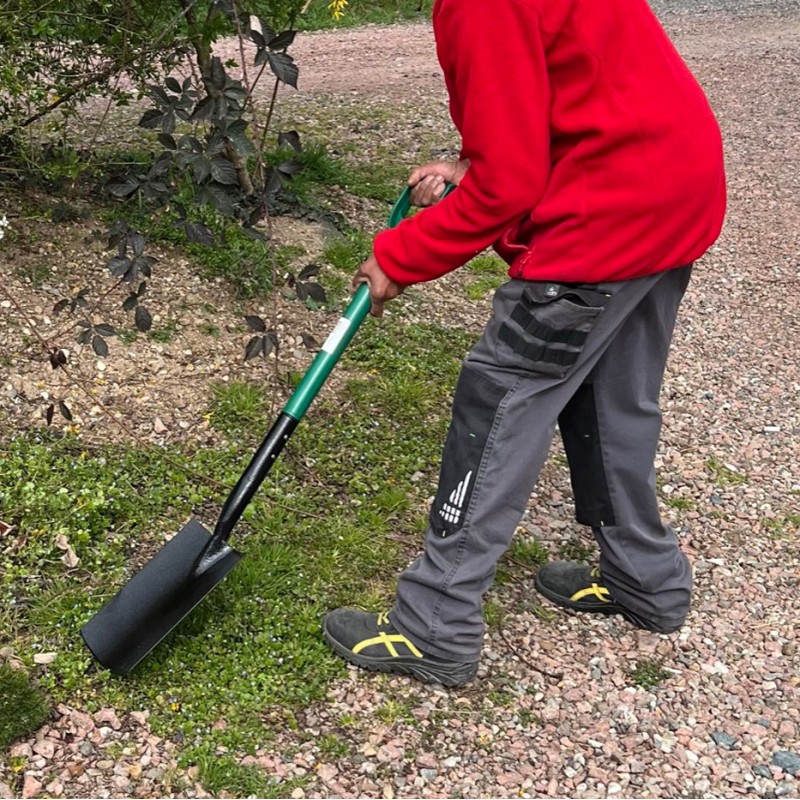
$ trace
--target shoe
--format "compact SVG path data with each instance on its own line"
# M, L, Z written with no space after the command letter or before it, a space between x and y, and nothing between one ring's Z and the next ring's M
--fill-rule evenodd
M327 613L323 625L324 635L335 652L347 661L365 669L410 676L427 683L436 683L449 687L457 686L472 680L476 675L478 662L457 662L432 657L419 650L413 643L394 628L385 612L377 614L348 608L341 608Z
M606 614L620 614L635 626L642 629L663 633L669 633L678 629L681 625L665 627L649 621L636 614L615 601L608 588L603 585L599 568L571 562L555 561L546 564L539 569L535 577L535 585L537 590L551 601L559 605L576 611Z

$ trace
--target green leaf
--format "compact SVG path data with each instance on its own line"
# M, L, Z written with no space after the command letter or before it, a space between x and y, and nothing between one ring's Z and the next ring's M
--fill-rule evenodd
M136 308L134 320L136 328L140 331L146 333L152 328L152 317L148 309L140 305Z
M292 57L285 53L278 53L269 51L267 55L268 62L273 73L280 81L297 89L297 83L299 71Z
M108 346L104 339L100 336L95 336L92 340L92 347L96 355L104 358L108 356L109 350Z
M268 47L273 50L282 50L291 46L296 36L297 32L296 30L288 30L282 32L270 41L268 43Z
M219 158L211 160L210 170L212 178L218 183L228 185L234 185L238 184L238 179L236 170L232 163L226 159L220 159Z

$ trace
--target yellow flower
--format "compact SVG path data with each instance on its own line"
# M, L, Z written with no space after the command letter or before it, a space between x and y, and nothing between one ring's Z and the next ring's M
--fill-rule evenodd
M338 21L340 19L344 16L344 10L348 4L348 0L331 0L328 7L334 20Z

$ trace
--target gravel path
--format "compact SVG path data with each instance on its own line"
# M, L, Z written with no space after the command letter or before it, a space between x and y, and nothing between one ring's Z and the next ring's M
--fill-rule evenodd
M664 432L658 460L662 510L675 526L694 565L697 591L688 624L677 634L662 636L634 630L620 619L581 618L538 605L531 581L523 576L496 587L488 598L497 622L488 631L479 679L464 690L446 692L401 679L353 672L331 689L326 702L304 712L298 731L284 731L244 762L260 765L281 780L299 777L308 782L291 797L797 797L800 772L800 667L795 622L800 573L800 370L797 359L800 331L798 273L800 258L800 12L796 3L724 0L700 5L664 2L656 4L677 44L706 87L723 125L730 180L730 211L723 237L697 268L681 316L663 392ZM302 92L290 101L313 117L313 103L335 103L354 112L392 103L394 131L411 131L420 119L450 147L453 142L428 25L302 36L297 47ZM193 775L179 772L163 741L142 745L148 735L144 717L115 726L80 717L62 706L53 725L25 744L40 756L27 778L29 791L81 796L194 794ZM540 539L554 557L567 548L593 548L589 535L573 522L568 475L557 457L545 469L519 534ZM117 739L134 729L130 771L98 768L97 754L70 746L76 723ZM413 293L410 316L455 314L448 290L458 278L450 277ZM146 781L136 763L155 756L167 765L180 790L154 771ZM465 306L465 324L476 328L486 305ZM90 777L79 784L70 771Z

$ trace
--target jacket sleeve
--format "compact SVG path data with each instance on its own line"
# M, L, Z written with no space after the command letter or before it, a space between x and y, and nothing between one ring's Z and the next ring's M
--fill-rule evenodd
M492 244L510 225L534 208L544 192L550 171L549 130L550 91L539 19L534 9L524 0L441 0L434 22L439 56L449 93L452 114L462 136L462 156L472 162L458 189L445 199L376 237L373 250L380 266L390 278L404 286L433 279L455 269Z

